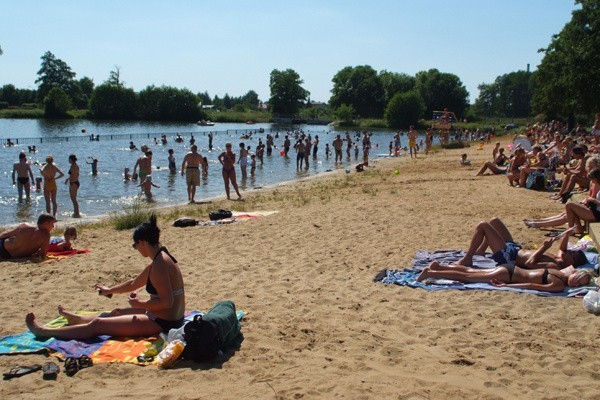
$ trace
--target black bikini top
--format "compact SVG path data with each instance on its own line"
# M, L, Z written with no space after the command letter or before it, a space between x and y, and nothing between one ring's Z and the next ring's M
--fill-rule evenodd
M149 273L146 285L146 290L148 294L153 295L157 295L158 293L156 289L153 285L150 279L150 270ZM153 259L153 263L159 255L160 253L165 252L171 259L174 263L177 263L177 260L169 253L167 249L163 245L156 254Z

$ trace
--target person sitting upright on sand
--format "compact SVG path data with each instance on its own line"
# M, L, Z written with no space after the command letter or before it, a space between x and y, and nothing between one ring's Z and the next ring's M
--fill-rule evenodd
M38 217L37 226L25 223L21 224L15 228L4 232L0 236L0 260L5 260L19 258L38 256L44 258L49 247L50 233L53 228L56 220L52 215L46 214L42 214Z

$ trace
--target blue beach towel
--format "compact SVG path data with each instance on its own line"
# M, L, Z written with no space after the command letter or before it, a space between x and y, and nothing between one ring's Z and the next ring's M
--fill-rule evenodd
M416 288L420 288L428 290L446 290L450 289L463 290L500 290L534 294L540 296L565 297L570 297L583 296L588 290L594 286L574 288L567 288L562 292L556 293L509 287L497 287L487 283L464 283L456 281L444 279L427 279L422 282L418 282L417 278L421 271L433 261L437 261L442 264L446 264L458 261L464 256L465 252L460 250L441 250L433 252L429 252L424 250L419 250L412 262L411 268L388 270L381 271L376 277L374 281L389 284L394 284ZM476 268L496 268L496 262L490 258L491 254L484 256L474 256L472 265Z

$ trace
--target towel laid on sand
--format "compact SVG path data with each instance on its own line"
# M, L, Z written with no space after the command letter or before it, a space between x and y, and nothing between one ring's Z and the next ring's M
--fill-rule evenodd
M50 258L59 259L69 257L78 254L84 254L89 252L91 250L85 249L71 249L73 250L57 251L48 251L46 255Z
M164 343L162 338L158 337L136 338L115 338L108 336L102 336L87 340L63 340L52 338L42 341L37 340L30 331L21 334L5 336L0 339L0 355L5 355L23 353L39 353L46 352L63 360L67 357L78 357L85 354L92 359L94 363L129 363L143 365L155 364L156 360L152 362L139 362L137 356L153 346L159 351ZM51 327L59 327L64 326L68 323L64 317L59 316L45 325ZM196 310L186 313L185 319L189 321L196 315L205 313ZM79 311L78 314L97 315L99 312ZM238 321L242 319L244 312L237 310Z
M394 284L416 288L422 288L428 290L445 290L449 289L466 290L499 290L535 294L540 296L569 297L583 296L589 289L594 287L565 288L563 292L556 293L509 287L497 287L487 283L464 283L456 281L444 279L435 279L431 278L419 283L417 278L421 271L433 261L437 261L442 264L446 264L458 261L464 256L465 252L461 250L441 250L433 252L429 252L424 250L419 250L413 260L410 268L389 270L383 270L377 274L374 281L389 284ZM490 254L485 256L474 256L473 265L476 268L496 268L496 262L490 258Z
M182 217L177 220L173 222L173 226L178 227L201 226L218 226L230 224L235 222L246 221L259 218L265 216L271 215L276 213L279 211L262 211L240 212L232 211L232 217L213 221L204 221L196 220L192 218L188 217Z

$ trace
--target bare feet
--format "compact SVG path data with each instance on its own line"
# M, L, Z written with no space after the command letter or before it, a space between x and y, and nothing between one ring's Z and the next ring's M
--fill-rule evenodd
M455 265L459 265L467 267L472 267L472 260L467 261L466 257L461 258L461 259L454 263L451 264Z
M417 278L417 281L420 282L428 278L429 276L430 267L425 267Z
M78 315L68 311L64 309L63 305L59 305L58 308L58 312L59 314L67 319L67 324L70 325L77 325L82 323L81 317Z
M536 223L532 220L527 219L523 220L524 224L529 228L536 228L538 227Z
M27 313L25 321L27 326L30 331L37 337L46 337L46 336L42 334L42 329L37 323L35 320L35 315L32 313Z

